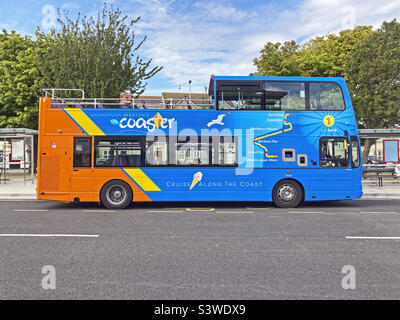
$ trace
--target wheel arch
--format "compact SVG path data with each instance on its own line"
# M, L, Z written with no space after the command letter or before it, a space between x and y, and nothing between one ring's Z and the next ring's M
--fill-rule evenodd
M115 179L111 179L104 182L99 191L99 198L101 194L101 193L104 188L109 182L114 182L112 181L118 182L116 181L121 181L127 184L129 187L132 193L133 196L134 192L134 191L130 183L130 181L124 179L118 178L113 178Z

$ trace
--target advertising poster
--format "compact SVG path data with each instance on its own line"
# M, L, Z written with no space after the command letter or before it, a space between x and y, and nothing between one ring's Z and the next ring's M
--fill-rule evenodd
M22 139L11 139L11 161L19 161L24 160L24 140Z

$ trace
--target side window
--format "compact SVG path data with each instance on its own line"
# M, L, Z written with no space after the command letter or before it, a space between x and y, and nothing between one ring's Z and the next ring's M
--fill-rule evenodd
M103 138L105 137L96 137L95 142L95 167L142 167L142 158L145 166L161 166L165 167L184 166L237 166L238 162L237 157L237 138L232 136L203 136L201 137L187 137L181 142L178 137L158 137L153 141L145 141L146 137L138 137L131 140L121 137ZM144 145L145 149L142 149Z
M81 137L75 137L74 140L73 164L74 167L91 167L91 138Z
M360 163L360 152L358 138L354 136L352 136L351 139L351 163L353 168L355 168L359 167Z
M349 165L349 144L347 138L333 137L335 138L321 138L319 144L320 162L320 166L326 168L347 168Z
M130 141L122 140L124 141L114 140L98 140L95 146L95 155L96 153L95 165L98 167L141 167L141 146L139 141Z
M235 86L221 86L218 91L218 109L221 110L262 110L262 100L263 92L259 88L259 86L250 85L248 86Z
M268 110L306 110L306 103L305 82L265 82L264 86L265 108Z
M310 110L335 111L340 111L345 109L345 105L341 89L337 83L332 83L310 82Z
M168 144L166 140L166 139L163 141L146 142L146 165L155 166L167 165L168 163Z
M222 165L237 165L238 161L237 160L237 154L235 138L233 137L220 137L219 148L219 164Z
M185 141L179 141L180 137L163 137L163 141L150 141L146 142L146 153L145 164L148 166L237 166L237 138L230 136L209 136L195 137L186 137Z
M178 142L174 145L176 153L175 156L177 165L191 166L191 165L195 166L200 165L209 165L210 163L209 155L210 145L209 143L187 142Z

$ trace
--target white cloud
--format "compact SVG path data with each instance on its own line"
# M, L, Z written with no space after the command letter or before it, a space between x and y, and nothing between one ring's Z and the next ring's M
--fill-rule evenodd
M65 9L79 9L80 7L81 6L77 3L73 2L68 2L63 4L62 3L62 8Z
M22 29L21 28L17 21L13 20L11 20L5 23L0 23L0 33L3 29L10 33L11 31L15 31L15 32L24 36L34 37L33 36L35 35L32 33Z
M138 35L146 34L148 39L140 50L147 56L153 58L153 64L165 66L161 72L163 79L170 79L171 87L176 89L179 84L185 86L189 79L193 81L191 90L203 92L211 74L224 75L247 75L255 70L253 60L267 42L282 42L292 40L305 41L317 35L324 35L328 33L336 33L346 27L357 25L372 25L377 27L385 20L389 20L400 16L400 0L394 0L301 0L296 7L286 8L282 5L259 5L235 7L226 0L200 1L193 3L188 0L131 0L131 5L123 9L130 11L133 18L138 16L142 17L135 30Z

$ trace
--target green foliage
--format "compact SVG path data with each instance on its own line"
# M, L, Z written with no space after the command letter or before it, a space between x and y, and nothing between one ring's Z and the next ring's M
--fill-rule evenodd
M150 68L151 59L147 62L135 54L146 39L146 37L136 45L133 27L140 18L129 20L127 16L123 16L120 10L105 5L103 9L96 18L78 15L77 20L71 20L66 11L59 13L58 21L61 26L61 31L57 33L54 31L49 35L42 33L38 30L37 35L38 39L49 44L48 48L41 58L39 66L45 82L48 87L65 88L76 88L83 89L89 97L118 97L121 91L128 90L137 95L142 93L146 85L145 81L160 71L160 67Z
M338 34L340 35L330 34L325 37L317 37L307 42L304 47L299 63L305 74L309 76L338 77L343 77L347 78L346 71L348 63L352 54L360 41L364 39L373 32L371 26L358 26L351 30L343 30Z
M274 43L268 42L260 52L261 56L252 60L257 67L257 72L249 75L260 76L300 76L303 74L303 70L299 66L298 61L301 54L300 45L293 41L283 43Z
M60 32L53 31L48 34L41 32L38 27L35 39L12 32L3 31L0 35L0 127L16 127L37 128L38 122L38 99L41 95L41 89L46 87L57 88L83 88L89 97L118 97L121 91L129 90L136 95L142 94L146 85L145 81L160 71L160 67L150 68L151 60L145 61L136 54L146 38L136 44L132 26L140 19L129 20L127 16L122 16L121 10L115 10L106 6L98 14L97 18L80 16L74 21L69 18L66 11L62 18L59 11L59 21L61 28Z
M379 29L360 42L350 59L347 72L349 79L348 83L352 96L352 101L354 106L359 127L364 128L388 128L399 127L400 121L400 24L395 20L388 22L384 22ZM365 149L363 153L363 161L365 162L372 144L368 139L365 144Z
M390 128L400 124L400 29L400 24L395 20L388 22L384 22L380 29L373 33L358 45L350 60L347 72L349 76L348 84L352 94L353 104L355 108L359 126L363 128Z
M346 77L345 71L346 71L349 58L359 42L366 38L372 31L372 26L360 26L350 30L340 31L339 35L331 34L324 37L317 37L310 40L302 46L293 41L283 43L285 44L268 42L260 52L260 57L253 60L254 64L257 68L257 72L250 75L269 76L314 76L329 77L333 76Z
M41 76L36 63L36 59L42 47L28 37L20 35L14 32L8 33L4 29L0 35L0 73L1 77L0 86L0 127L14 127L37 128L38 100L43 83Z

